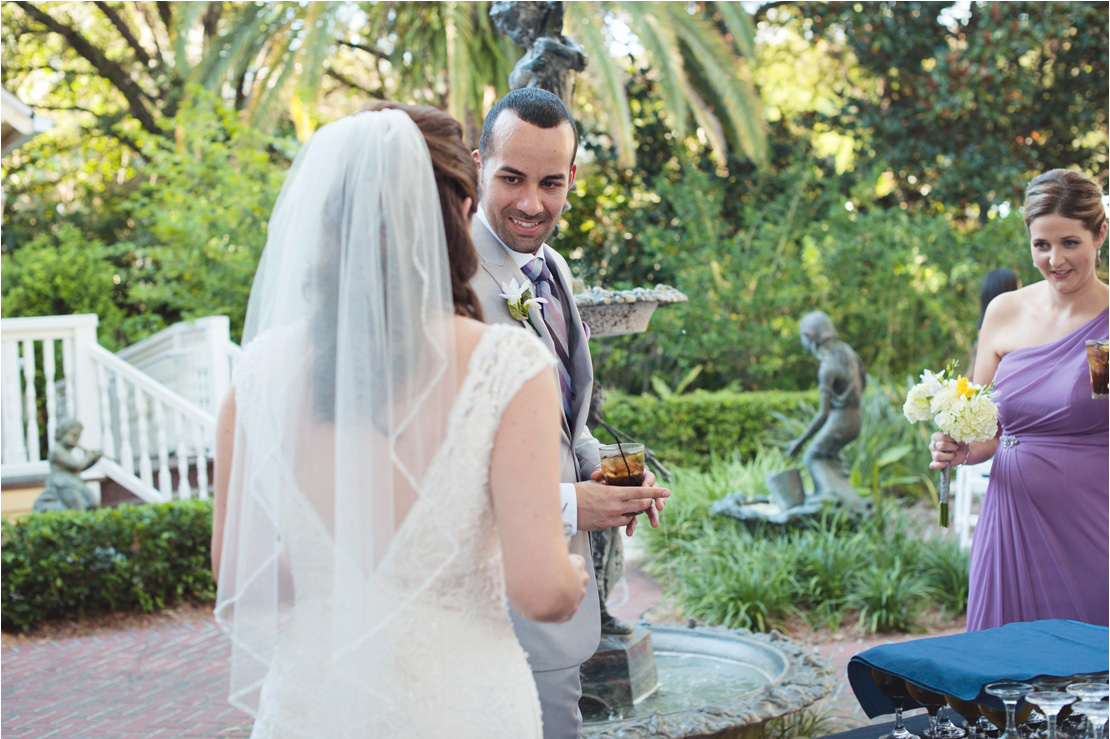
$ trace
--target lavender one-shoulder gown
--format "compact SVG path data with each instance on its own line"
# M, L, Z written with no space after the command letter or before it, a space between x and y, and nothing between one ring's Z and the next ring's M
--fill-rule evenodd
M1108 338L1108 310L1056 343L1014 351L1003 357L996 372L994 398L999 404L1003 437L993 462L989 484L972 541L967 629L972 632L1013 622L1047 619L1070 619L1106 626L1110 615L1108 540L1110 445L1107 428L1110 409L1107 399L1092 399L1084 340Z

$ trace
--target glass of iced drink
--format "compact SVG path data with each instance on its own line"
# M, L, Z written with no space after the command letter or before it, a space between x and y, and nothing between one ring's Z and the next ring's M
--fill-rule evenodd
M642 486L644 479L644 445L635 443L621 443L623 444L601 445L599 449L602 471L606 484L617 486Z
M1110 340L1086 340L1087 357L1090 373L1092 398L1104 398L1108 397L1108 359L1110 359Z

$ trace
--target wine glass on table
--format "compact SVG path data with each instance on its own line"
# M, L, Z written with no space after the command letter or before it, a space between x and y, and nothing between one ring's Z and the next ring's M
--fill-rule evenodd
M975 739L978 735L976 728L976 723L981 717L981 713L978 704L949 695L946 698L948 706L965 720L966 730L968 739Z
M1110 684L1103 682L1078 682L1067 685L1066 692L1074 696L1078 699L1079 703L1073 704L1072 708L1075 713L1085 713L1078 707L1084 702L1098 702L1110 695ZM1096 736L1092 735L1094 739L1100 739L1100 735ZM1088 715L1088 724L1090 724L1090 718Z
M1078 700L1075 696L1061 691L1055 691L1037 690L1025 696L1025 701L1036 706L1043 713L1047 720L1047 739L1058 739L1057 718L1060 710Z
M980 734L991 739L997 739L1003 736L1007 720L1006 710L999 709L991 705L980 704L981 717L978 725ZM1020 709L1015 712L1015 725L1022 726L1032 712L1032 704L1024 703ZM1018 734L1021 735L1021 729Z
M906 680L906 687L910 696L926 708L930 718L930 726L925 735L929 739L962 739L967 733L957 727L949 721L947 726L943 726L939 718L941 710L947 707L945 696L917 685Z
M891 732L879 738L881 739L921 739L906 729L903 723L902 713L905 702L909 695L906 681L900 677L872 667L872 676L876 685L882 693L891 699L895 708L895 724Z
M1078 681L1069 677L1043 676L1031 681L1037 692L1050 691L1056 691L1063 692L1068 684ZM1035 734L1046 732L1047 720L1045 715L1036 705L1033 712L1025 723L1024 727ZM1063 721L1070 713L1070 708L1065 705L1057 715L1057 732L1063 734Z
M1084 700L1074 704L1072 709L1077 713L1085 715L1090 726L1088 735L1089 739L1102 739L1107 721L1110 717L1110 704L1101 700L1088 701Z
M999 681L986 686L985 691L1002 701L1005 707L1005 728L999 739L1022 739L1017 729L1016 714L1017 706L1024 696L1034 691L1033 685L1012 681ZM987 714L987 707L982 707L989 720L998 725L998 723ZM1025 716L1022 721L1027 717L1032 707L1026 705Z

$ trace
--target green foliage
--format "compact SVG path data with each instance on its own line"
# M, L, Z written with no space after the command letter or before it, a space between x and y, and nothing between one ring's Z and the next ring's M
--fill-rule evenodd
M814 36L842 47L842 63L860 68L867 81L838 79L833 82L841 98L829 123L835 128L855 132L856 150L866 160L887 162L893 184L892 204L926 205L936 210L954 206L974 206L980 219L985 221L992 204L1019 201L1025 184L1033 175L1053 167L1077 167L1104 181L1107 162L1108 56L1108 9L1105 3L1040 3L869 2L824 4L817 13L799 9L783 10L783 21L803 26Z
M108 149L103 161L94 166L104 140L85 144L80 156L58 152L50 142L36 139L13 160L11 197L4 230L3 300L5 316L51 315L93 311L100 316L100 342L113 349L132 343L174 322L215 314L229 315L235 339L241 330L253 274L265 243L268 216L279 191L287 160L274 152L278 143L245 126L234 113L198 91L172 121L175 138L134 132L135 145L143 151L140 175L135 158ZM72 199L58 183L63 171L52 172L49 164L59 157L70 167L68 156L86 157L76 177L84 185Z
M870 631L910 631L916 613L920 612L922 602L933 593L921 576L907 569L898 558L891 561L880 559L856 575L854 588L848 599L849 605L859 610L859 623Z
M688 552L690 568L681 577L673 569L669 572L685 611L711 623L766 632L791 609L795 592L793 550L780 547L773 540L754 535L746 529L705 526L696 542L686 542L682 548Z
M597 168L580 176L577 194L557 244L574 257L575 269L587 283L616 288L665 283L685 292L690 302L657 309L647 333L598 341L594 353L595 372L606 384L632 393L651 390L653 375L672 387L696 366L703 366L694 388L803 389L815 384L815 361L801 350L796 321L813 309L825 310L874 376L917 375L925 365L942 365L953 355L963 356L974 341L979 283L988 269L1011 266L1029 283L1038 277L1028 264L1023 223L1016 212L967 231L945 216L880 207L882 180L857 173L837 174L833 160L817 157L807 143L776 127L771 138L776 166L755 172L737 164L722 174L704 159L679 149L659 120L647 81L634 99L639 101L642 173L615 169L601 148Z
M806 708L769 721L764 725L762 735L763 739L817 739L828 735L835 730L835 724L830 709L825 708L817 709Z
M789 534L790 547L797 552L797 591L810 611L813 621L822 622L835 629L842 619L846 603L852 587L855 574L866 565L867 541L864 531L851 531L846 520L834 520L827 512L819 521L813 521L804 529Z
M669 485L673 492L661 517L661 527L644 533L649 556L647 567L687 616L734 628L769 629L796 613L815 626L835 629L854 616L867 631L905 631L913 628L915 615L932 606L941 606L956 614L966 609L967 559L953 540L921 534L920 527L881 497L874 516L860 521L828 510L819 518L782 527L756 522L743 523L711 512L711 503L729 494L763 495L762 479L769 472L782 469L784 460L779 450L763 449L750 461L715 459L707 470L677 469Z
M800 400L815 399L815 393L765 392L751 393L694 391L660 398L651 395L631 396L616 392L607 392L603 418L611 425L652 449L664 464L692 467L706 464L714 455L727 459L736 453L746 460L756 455L765 431L774 423L774 414L794 411ZM599 428L597 437L607 444L608 434Z
M98 240L89 240L73 224L64 224L55 231L44 232L13 254L4 254L2 258L3 317L59 315L82 313L97 313L104 328L100 332L100 342L110 349L117 349L127 344L145 329L158 329L158 320L151 322L140 316L126 318L123 311L115 302L120 294L112 257L114 252Z
M921 572L928 584L939 598L940 605L951 613L961 613L966 609L969 592L969 553L959 546L959 542L953 539L943 539L921 551Z
M142 230L132 238L137 275L130 296L171 323L211 315L229 315L233 337L237 339L242 329L253 276L266 241L268 219L284 178L284 162L272 160L266 146L274 143L243 124L233 112L198 92L183 106L175 122L178 135L174 141L155 136L139 137L148 164L143 171L147 182L128 200L127 207Z
M2 554L3 569L0 590L3 628L27 630L48 619L77 617L121 610L152 612L183 601L208 601L215 597L215 584L209 565L212 510L210 502L191 500L163 504L129 505L85 511L33 513L14 521L3 521Z

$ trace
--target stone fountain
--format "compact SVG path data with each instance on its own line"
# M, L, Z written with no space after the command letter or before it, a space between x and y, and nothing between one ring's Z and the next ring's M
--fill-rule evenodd
M659 687L635 705L615 710L585 702L583 736L596 739L662 739L666 737L699 737L721 739L745 739L761 736L764 723L796 712L830 693L835 684L835 675L827 662L806 648L774 632L767 634L692 625L644 625L651 633L659 679Z
M760 736L762 724L811 704L831 691L835 680L828 665L806 649L780 636L700 626L626 625L610 617L602 605L602 641L597 653L582 666L584 736L601 738L706 737L733 739ZM563 2L495 2L491 3L490 15L497 27L526 51L510 76L511 88L538 87L558 94L570 108L574 73L585 68L588 59L580 45L562 34ZM594 339L643 332L657 306L686 302L686 295L671 287L664 285L616 292L597 287L587 290L575 289L574 300ZM604 605L610 587L624 574L620 528L591 534L599 592Z

